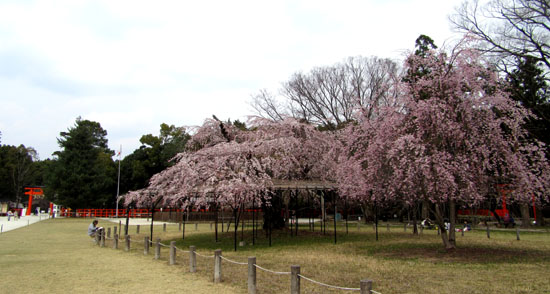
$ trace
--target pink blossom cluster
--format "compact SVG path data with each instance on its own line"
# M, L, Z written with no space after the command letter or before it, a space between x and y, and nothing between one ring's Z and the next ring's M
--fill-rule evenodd
M534 195L538 199L547 199L550 170L543 151L546 147L542 143L525 140L527 134L521 124L531 114L508 98L496 73L483 63L476 51L463 48L450 56L442 52L431 51L424 57L411 55L407 61L408 70L414 70L420 66L427 73L414 81L401 83L401 102L398 107L385 107L382 115L370 120L363 120L345 130L335 145L333 152L338 163L336 172L342 196L364 202L392 203L403 202L410 205L416 201L427 200L433 203L444 203L449 200L454 200L463 205L475 205L486 199L490 187L500 183L507 183L514 191L511 196L512 200L529 203Z

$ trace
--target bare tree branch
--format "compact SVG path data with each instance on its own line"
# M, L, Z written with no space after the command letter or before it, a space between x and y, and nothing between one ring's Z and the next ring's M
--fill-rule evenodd
M450 19L456 30L474 36L478 41L478 49L493 57L494 63L502 70L508 73L516 67L519 58L531 57L545 66L546 80L550 80L550 2L546 0L493 0L486 5L480 7L479 0L465 1L463 4Z

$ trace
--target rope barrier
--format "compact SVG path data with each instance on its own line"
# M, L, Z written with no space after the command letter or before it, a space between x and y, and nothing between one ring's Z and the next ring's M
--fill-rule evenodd
M303 279L318 285L334 289L342 290L347 291L360 291L360 288L350 288L331 285L316 281L300 274L297 275ZM290 275L292 272L279 272L270 270L262 267L256 264L254 264L255 267L263 271L274 274L279 275ZM232 260L220 255L220 258L230 263L241 265L248 265L248 263L239 262ZM216 255L209 256L200 254L195 250L195 254L201 257L206 258L214 258ZM175 247L175 249L185 253L189 253L192 251L185 250ZM129 239L130 242L139 243L145 243L145 241L142 241ZM170 246L159 243L160 246L169 248ZM382 293L372 290L371 289L371 293L378 294ZM151 244L155 244L157 243L150 240L148 242ZM114 238L105 237L109 240L114 240Z
M190 251L181 249L177 247L175 247L175 249L185 253L190 253Z
M234 264L241 265L248 265L248 263L243 263L235 261L229 259L224 257L225 256L220 256L221 258L222 259Z
M214 258L215 256L214 255L210 256L203 255L195 251L195 254L201 257L208 258Z
M266 269L256 264L254 264L255 267L261 270L271 273L279 275L289 275L292 273L290 272L280 272L272 271L268 269Z
M302 278L315 284L316 284L330 288L342 290L353 291L359 291L362 289L358 288L349 288L336 286L330 285L316 281L312 279L306 277L300 274L297 275Z

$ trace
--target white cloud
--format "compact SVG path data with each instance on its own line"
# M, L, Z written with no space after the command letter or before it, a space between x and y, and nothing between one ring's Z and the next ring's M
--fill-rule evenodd
M0 3L0 104L0 128L3 144L34 146L44 159L57 149L56 138L60 132L72 126L76 117L98 121L108 131L111 148L116 149L123 143L126 154L139 145L139 136L149 133L157 134L161 123L180 125L199 124L214 113L221 118L239 119L252 113L247 103L251 94L262 88L275 89L295 71L308 71L311 67L332 64L350 56L361 55L400 58L404 49L412 49L419 34L428 34L440 45L449 35L447 16L462 0L442 1L431 0L347 1L156 1L64 1L9 1Z

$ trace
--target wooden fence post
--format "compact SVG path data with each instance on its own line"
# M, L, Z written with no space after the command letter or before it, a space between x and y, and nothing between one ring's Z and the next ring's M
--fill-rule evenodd
M189 269L192 273L196 272L196 247L194 246L190 246L190 252Z
M140 225L138 224L136 228L136 234L139 234L140 232Z
M114 249L118 249L118 242L119 244L118 234L115 233L113 237L114 237L113 240L113 247Z
M116 238L114 236L117 235L118 236L117 230L117 226L114 226L113 228L113 238Z
M94 237L94 241L95 245L100 245L100 231L96 230Z
M149 236L145 236L144 239L144 255L148 255L149 253L150 244L149 241Z
M156 245L155 250L155 259L157 259L157 261L160 257L160 250L161 252L160 247L161 247L160 244L161 239L159 238L157 238L155 245Z
M256 294L256 265L255 267L256 261L256 257L248 257L248 294Z
M489 225L487 225L486 230L487 238L490 238L490 230Z
M176 245L175 247L176 241L171 241L170 244L170 250L169 261L169 265L175 265L176 261Z
M367 280L365 279L360 281L360 293L363 294L371 294L372 286L372 280Z
M518 227L516 227L516 237L517 241L520 241L520 228Z
M111 238L111 229L109 226L107 229L107 238Z
M300 270L300 266L298 265L292 265L291 268L291 289L290 293L293 294L299 294L300 292L300 276L299 278Z
M130 235L125 235L125 251L130 251Z
M222 281L222 277L221 258L222 251L221 249L217 249L214 253L214 283L219 283Z
M106 230L102 229L100 231L100 247L105 247L105 231Z
M164 223L163 226L163 232L166 232L166 223Z
M195 223L195 231L198 231L198 223Z

